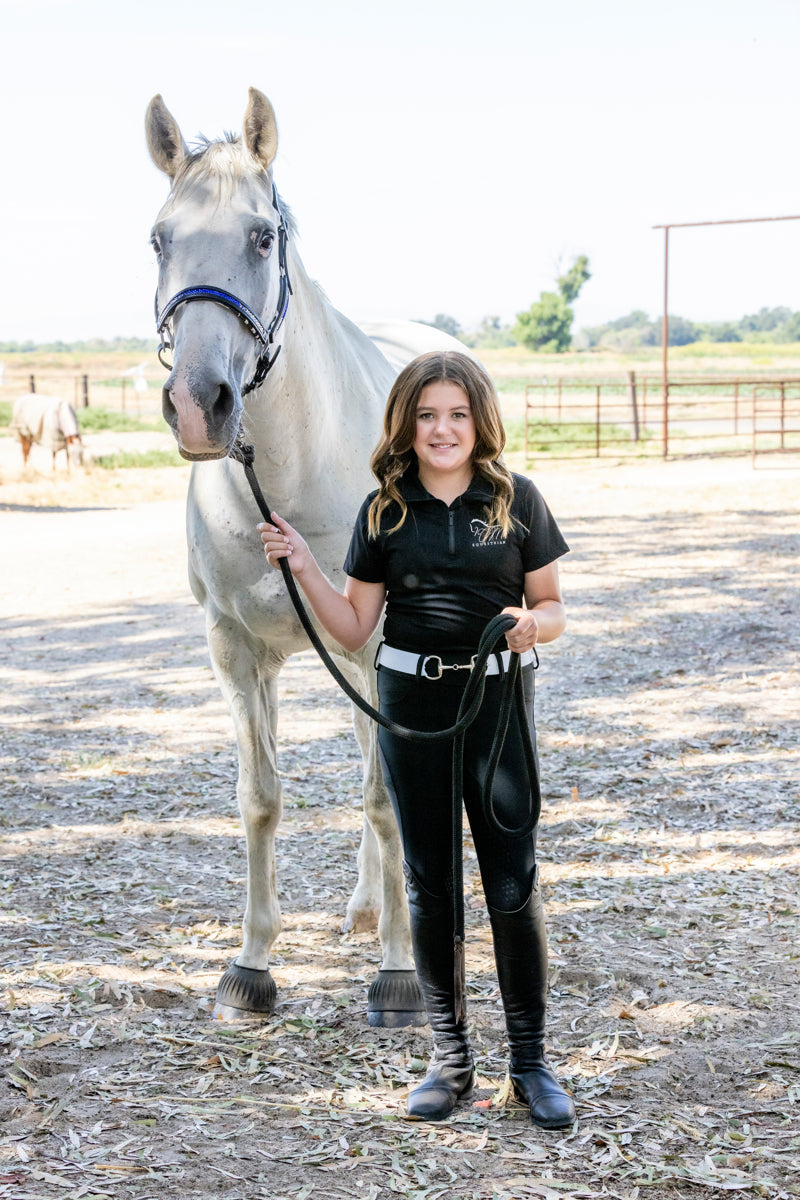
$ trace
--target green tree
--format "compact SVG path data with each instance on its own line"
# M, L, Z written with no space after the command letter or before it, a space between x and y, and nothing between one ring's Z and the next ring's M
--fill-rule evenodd
M668 342L670 346L679 346L691 344L698 340L696 327L693 322L677 315L668 315ZM657 345L662 345L662 328L659 324Z
M574 314L570 305L577 297L582 286L590 277L587 256L583 255L576 258L569 271L557 278L558 292L542 292L538 301L534 302L528 310L517 314L517 320L512 332L517 341L531 349L547 352L565 352L571 344L571 330Z
M569 348L571 341L572 310L561 295L553 292L541 292L539 300L533 303L529 310L517 314L517 321L512 332L517 341L531 349L546 352L564 352Z
M461 335L461 340L468 346L479 349L508 347L516 344L511 332L511 326L502 324L500 316L495 315L484 316L476 329Z
M728 321L724 322L710 322L697 324L696 328L699 340L714 343L734 343L743 341L741 334L735 322Z
M793 312L780 329L776 335L776 341L785 342L796 342L800 341L800 312Z
M588 267L588 256L582 255L576 258L571 268L563 275L557 278L558 289L567 304L571 304L577 297L582 287L591 277Z
M461 331L461 327L458 321L453 317L448 314L439 313L434 316L433 320L427 321L422 319L418 319L419 323L425 324L438 329L457 339Z

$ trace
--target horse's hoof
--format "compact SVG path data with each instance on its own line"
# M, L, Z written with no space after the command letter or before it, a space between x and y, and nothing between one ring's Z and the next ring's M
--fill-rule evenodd
M421 1026L427 1024L427 1017L415 970L382 970L369 988L367 1004L368 1021L370 1026L393 1028L408 1026Z
M218 986L213 1014L214 1019L229 1020L239 1020L263 1018L272 1014L275 1007L277 989L269 970L259 970L242 967L234 961L221 978Z
M350 908L349 906L341 926L342 934L370 932L378 928L380 908L375 906L358 907L354 906Z

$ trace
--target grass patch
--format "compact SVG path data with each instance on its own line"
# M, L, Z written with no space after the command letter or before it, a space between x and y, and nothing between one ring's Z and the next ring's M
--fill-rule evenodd
M529 431L528 452L542 454L585 450L597 446L597 432L594 423L579 422L564 424L541 422L532 422ZM628 430L612 425L603 425L600 429L599 445L609 447L615 445L632 449L635 445ZM640 443L644 440L644 436L640 434ZM520 448L524 450L524 440Z
M177 451L159 450L152 450L144 452L119 452L112 454L100 456L92 460L92 466L105 470L140 468L177 467L187 465Z
M76 409L79 426L82 432L101 432L105 431L122 432L133 432L152 431L165 432L167 428L166 423L161 418L141 418L116 410L98 407ZM0 400L0 427L8 427L11 422L13 405L11 401Z
M83 432L101 432L105 431L122 432L131 432L152 431L165 432L167 427L164 421L160 419L139 418L132 415L115 410L98 407L80 408L77 413L79 425Z
M540 421L530 421L528 452L545 453L565 448L572 449L595 445L596 427L593 422L574 422L564 423ZM506 443L506 453L525 452L525 424L523 418L512 418L504 421L507 438ZM630 429L611 424L601 424L600 445L618 444L633 448L635 444L631 439ZM640 444L652 438L652 432L643 428L640 432Z
M511 452L524 451L524 420L520 418L508 418L503 421L506 434L506 439L505 452Z

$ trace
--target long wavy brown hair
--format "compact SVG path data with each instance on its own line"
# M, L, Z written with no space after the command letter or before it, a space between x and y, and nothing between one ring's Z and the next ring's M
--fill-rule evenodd
M400 518L387 533L393 533L401 527L407 515L407 507L398 486L403 474L415 459L416 413L421 392L428 384L446 381L460 386L468 398L476 432L472 461L474 473L490 485L494 497L487 507L487 526L500 526L507 536L513 525L510 508L513 497L513 480L501 457L506 441L494 384L482 366L466 354L448 350L426 353L414 359L397 376L388 398L384 416L382 437L371 458L371 469L381 486L368 511L368 535L374 538L379 533L382 514L393 502L399 506Z

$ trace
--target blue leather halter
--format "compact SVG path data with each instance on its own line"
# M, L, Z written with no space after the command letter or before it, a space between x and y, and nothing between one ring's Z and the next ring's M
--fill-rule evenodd
M285 319L292 289L288 274L286 256L287 230L273 183L273 205L279 216L277 233L280 286L277 308L268 326L264 325L252 308L233 294L212 285L198 285L181 290L172 297L159 313L156 300L156 320L157 332L161 340L158 349L159 360L168 371L172 366L164 357L165 352L174 348L169 322L174 312L181 304L201 300L212 301L232 311L240 320L247 330L262 346L252 378L242 390L244 396L261 385L277 359L281 346L271 350L275 335Z

